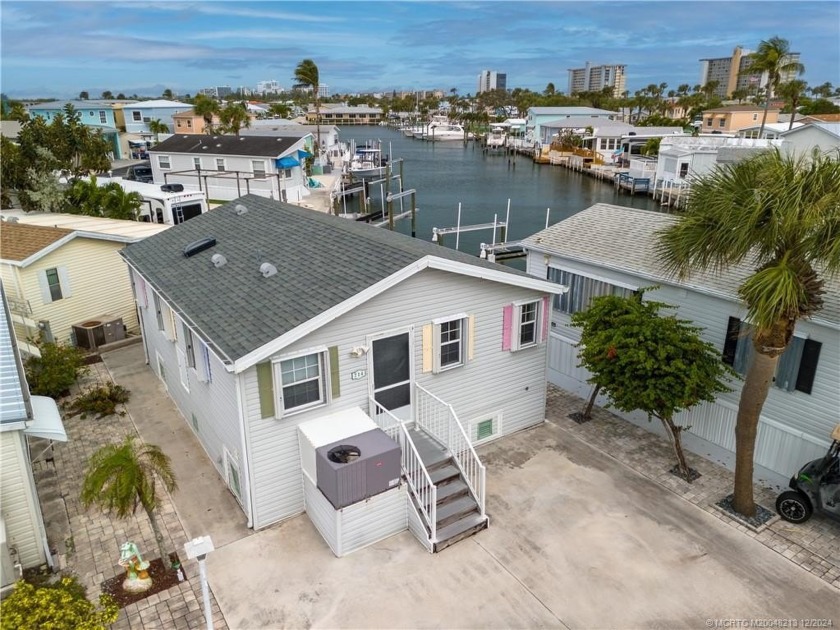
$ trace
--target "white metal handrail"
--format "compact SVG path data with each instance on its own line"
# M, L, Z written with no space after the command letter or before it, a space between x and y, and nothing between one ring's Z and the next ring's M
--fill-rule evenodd
M429 531L430 541L434 544L437 540L437 519L436 515L437 501L437 486L433 483L404 422L395 416L370 395L369 400L369 415L389 436L400 442L402 454L402 471L410 491L416 500L417 505Z
M485 516L485 495L486 469L479 459L465 430L451 404L445 402L418 384L417 385L415 424L440 441L449 451L463 476L480 509L481 516Z

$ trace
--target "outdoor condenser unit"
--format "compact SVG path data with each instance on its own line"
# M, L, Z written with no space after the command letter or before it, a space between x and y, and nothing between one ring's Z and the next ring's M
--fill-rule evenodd
M381 429L375 429L316 449L316 465L317 487L337 510L388 490L399 485L401 473L401 447Z
M125 338L125 329L122 318L112 315L103 315L71 326L75 339L76 346L91 350L95 350L100 346Z

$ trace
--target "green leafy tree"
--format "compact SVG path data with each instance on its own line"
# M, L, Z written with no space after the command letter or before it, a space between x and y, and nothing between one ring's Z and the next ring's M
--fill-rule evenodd
M84 365L84 354L76 347L64 344L37 341L41 357L30 356L24 362L24 368L27 381L31 394L58 398L66 394L82 374L86 373L88 368Z
M791 116L788 129L792 129L801 100L807 89L807 82L798 79L781 84L778 89L778 94L784 98L790 111Z
M821 99L816 99L804 105L800 108L800 112L804 115L814 115L840 113L840 108L829 100L820 98Z
M688 482L692 480L681 442L681 433L688 428L675 423L674 419L677 414L702 402L713 402L717 394L728 391L726 378L730 371L720 360L717 349L700 337L701 329L673 315L662 315L661 310L674 308L664 303L643 300L643 291L631 297L603 296L594 299L589 309L572 315L572 325L582 329L579 356L582 365L594 375L591 380L608 396L609 404L625 412L640 410L662 422L672 444L677 461L676 472Z
M118 93L116 99L119 100L124 100L126 99L126 95L123 93Z
M4 136L0 140L0 176L0 194L3 208L11 208L13 204L11 192L25 190L27 179L26 166L20 154L20 146Z
M209 134L213 134L213 126L214 116L219 113L219 105L216 100L204 94L197 94L193 101L193 109L196 115L203 117L205 124L205 132Z
M284 103L272 103L269 107L269 113L273 116L283 118L287 118L291 112L289 106Z
M251 120L246 107L242 102L231 102L219 111L219 117L221 124L220 130L224 133L232 134L238 136L242 128L249 128L251 124Z
M317 142L316 153L320 151L321 146L320 129L320 94L319 71L318 67L312 59L304 59L296 67L294 73L294 79L299 83L312 89L316 116L316 134Z
M661 142L662 138L649 138L641 148L641 154L647 156L658 156Z
M135 513L138 505L146 512L153 530L162 562L168 560L163 536L156 518L156 511L160 504L158 481L169 492L173 492L178 488L169 457L156 445L139 443L134 436L128 436L123 442L103 446L90 457L82 486L81 501L87 507L95 504L120 518L126 518Z
M149 131L155 135L157 140L159 140L159 134L166 134L170 133L169 126L165 123L158 119L154 119L148 123Z
M765 103L761 126L759 132L759 138L763 134L770 102L780 85L782 76L791 72L799 75L803 74L805 69L803 64L792 60L790 53L790 48L788 40L775 36L767 40L762 40L755 52L748 55L750 63L743 73L751 75L767 73L768 77L766 88Z
M809 88L808 91L813 95L819 97L825 98L829 98L833 95L834 89L830 81L823 84Z
M100 595L98 606L87 599L84 588L74 578L64 577L59 582L39 587L24 581L19 581L10 595L0 603L0 627L4 630L44 629L57 630L104 630L118 618L119 609L113 598L108 595Z
M89 93L86 91L81 91L79 95L79 100L88 100L89 98Z
M102 92L101 97L102 99L109 100L114 99L114 95L112 94L114 93L109 90L107 90Z
M759 420L780 356L789 345L797 320L811 316L821 310L824 278L840 271L840 155L785 155L776 149L736 163L723 165L694 183L684 212L675 223L660 233L657 251L666 268L684 278L697 270L717 271L741 264L751 265L754 270L737 289L747 308L747 318L752 324L753 357L743 383L736 423L736 457L733 508L742 515L753 516L756 510L753 494L754 450Z
M172 100L174 97L172 90L169 88L167 88L163 90L162 94L162 98L168 100Z
M75 179L65 193L67 211L72 214L76 214L126 220L136 220L140 208L143 202L142 196L136 192L128 192L117 183L113 182L100 186L96 177L92 176L89 180L81 179Z

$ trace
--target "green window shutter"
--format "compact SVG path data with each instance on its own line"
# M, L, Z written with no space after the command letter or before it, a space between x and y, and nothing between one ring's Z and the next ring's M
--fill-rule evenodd
M493 419L489 419L478 423L477 428L477 440L481 440L489 437L493 435Z
M340 397L340 374L339 365L338 346L331 346L328 351L329 357L330 380L331 386L331 395L333 399Z
M272 369L272 362L266 362L256 365L258 383L261 418L275 417L274 389Z

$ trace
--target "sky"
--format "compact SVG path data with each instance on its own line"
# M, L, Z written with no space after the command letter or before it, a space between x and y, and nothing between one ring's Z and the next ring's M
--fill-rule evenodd
M475 94L478 74L485 69L506 73L508 89L519 87L542 92L551 81L558 91L568 91L568 69L583 67L585 63L625 65L629 92L663 81L672 89L683 83L700 83L700 58L729 56L737 45L753 50L761 40L777 35L788 40L806 68L804 79L814 86L828 81L840 86L840 1L660 1L574 2L570 1L512 2L481 1L463 2L389 1L229 2L206 0L196 2L127 0L123 2L53 2L0 0L0 90L12 98L50 97L71 99L84 89L94 98L106 90L157 97L167 87L177 94L195 94L200 87L223 86L255 88L258 81L275 79L285 88L292 86L295 66L307 57L318 65L321 83L329 86L330 94L429 89L457 90L460 95Z

